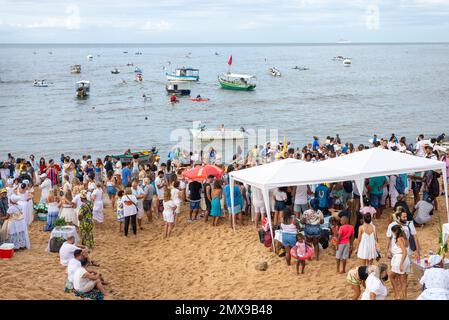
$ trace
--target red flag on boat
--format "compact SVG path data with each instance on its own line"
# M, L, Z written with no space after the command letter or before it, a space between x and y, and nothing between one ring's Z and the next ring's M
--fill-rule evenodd
M228 65L231 66L232 64L232 55L230 55L230 57L228 61Z

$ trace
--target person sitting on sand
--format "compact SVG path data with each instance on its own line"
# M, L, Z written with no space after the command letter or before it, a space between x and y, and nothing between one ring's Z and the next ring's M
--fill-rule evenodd
M353 268L347 272L346 282L350 284L353 290L353 296L352 300L356 300L360 297L361 291L361 285L365 285L366 280L371 273L376 273L377 277L383 272L389 268L386 264L379 264L379 266L373 265L367 266L365 265Z
M107 293L105 289L103 284L104 280L101 275L95 272L87 270L88 260L83 258L81 261L81 266L74 272L73 279L73 287L75 291L75 294L80 295L88 294L87 297L97 300L102 300L102 296L97 294L93 289L98 289L103 296L107 296Z
M420 280L420 284L423 285L423 292L418 296L417 300L449 300L449 270L444 270L444 261L440 255L431 255L429 258L429 263L430 267L424 271L424 274Z
M418 201L418 202L413 209L413 212L415 216L413 220L415 226L422 226L430 222L432 218L434 207L433 203L434 199L430 194L426 200L422 200Z
M378 269L368 275L365 282L366 288L362 294L361 300L385 300L388 293L385 283L388 279L388 266L385 264L379 264Z
M73 253L73 258L70 259L67 266L67 278L65 288L65 292L69 293L74 291L73 290L73 281L74 275L76 270L81 267L81 261L83 258L83 250L79 249L76 249Z
M82 253L83 257L87 258L88 254L87 247L82 245L76 245L75 242L75 237L73 236L69 236L65 242L62 245L59 251L60 258L60 262L62 266L67 266L70 260L70 259L74 258L74 252L77 250L82 250Z

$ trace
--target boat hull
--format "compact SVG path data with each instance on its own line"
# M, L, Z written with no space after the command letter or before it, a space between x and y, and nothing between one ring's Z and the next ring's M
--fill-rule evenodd
M222 89L230 90L243 91L251 91L255 89L256 85L254 84L249 84L247 85L243 84L239 84L226 81L223 80L219 78L219 82Z
M190 95L191 91L192 90L186 89L166 89L168 95L169 94L173 94L181 96L186 96Z
M199 81L199 76L178 76L171 74L166 73L167 80L170 81Z

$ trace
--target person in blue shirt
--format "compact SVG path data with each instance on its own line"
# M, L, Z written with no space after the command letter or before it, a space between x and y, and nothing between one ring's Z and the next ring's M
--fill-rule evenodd
M378 177L373 177L369 179L369 182L367 188L369 192L371 205L376 209L376 218L378 218L379 219L382 214L385 203L382 203L382 197L384 192L384 188L388 183L388 179L384 176L380 176Z
M324 215L328 215L329 213L328 208L330 193L330 189L324 184L319 184L315 190L315 198L317 198L319 203L318 202L318 207L320 211L322 211Z
M314 136L313 138L314 140L312 145L313 151L317 151L319 146L319 141L318 137Z
M125 189L131 182L131 179L132 173L130 168L131 164L132 163L128 163L122 170L122 184Z
M233 189L234 203L234 214L238 216L237 217L239 220L241 225L243 226L243 197L240 188L241 183L236 181ZM227 184L224 189L224 191L226 199L226 206L228 211L231 216L232 214L230 186L231 185ZM230 220L231 228L232 226L232 216Z

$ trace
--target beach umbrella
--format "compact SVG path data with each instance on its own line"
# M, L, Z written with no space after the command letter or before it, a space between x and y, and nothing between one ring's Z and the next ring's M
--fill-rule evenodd
M186 171L182 173L184 177L190 180L201 181L205 180L208 176L212 175L216 177L216 178L220 178L223 174L223 170L220 168L214 165L207 165L203 166L197 166L194 168Z

